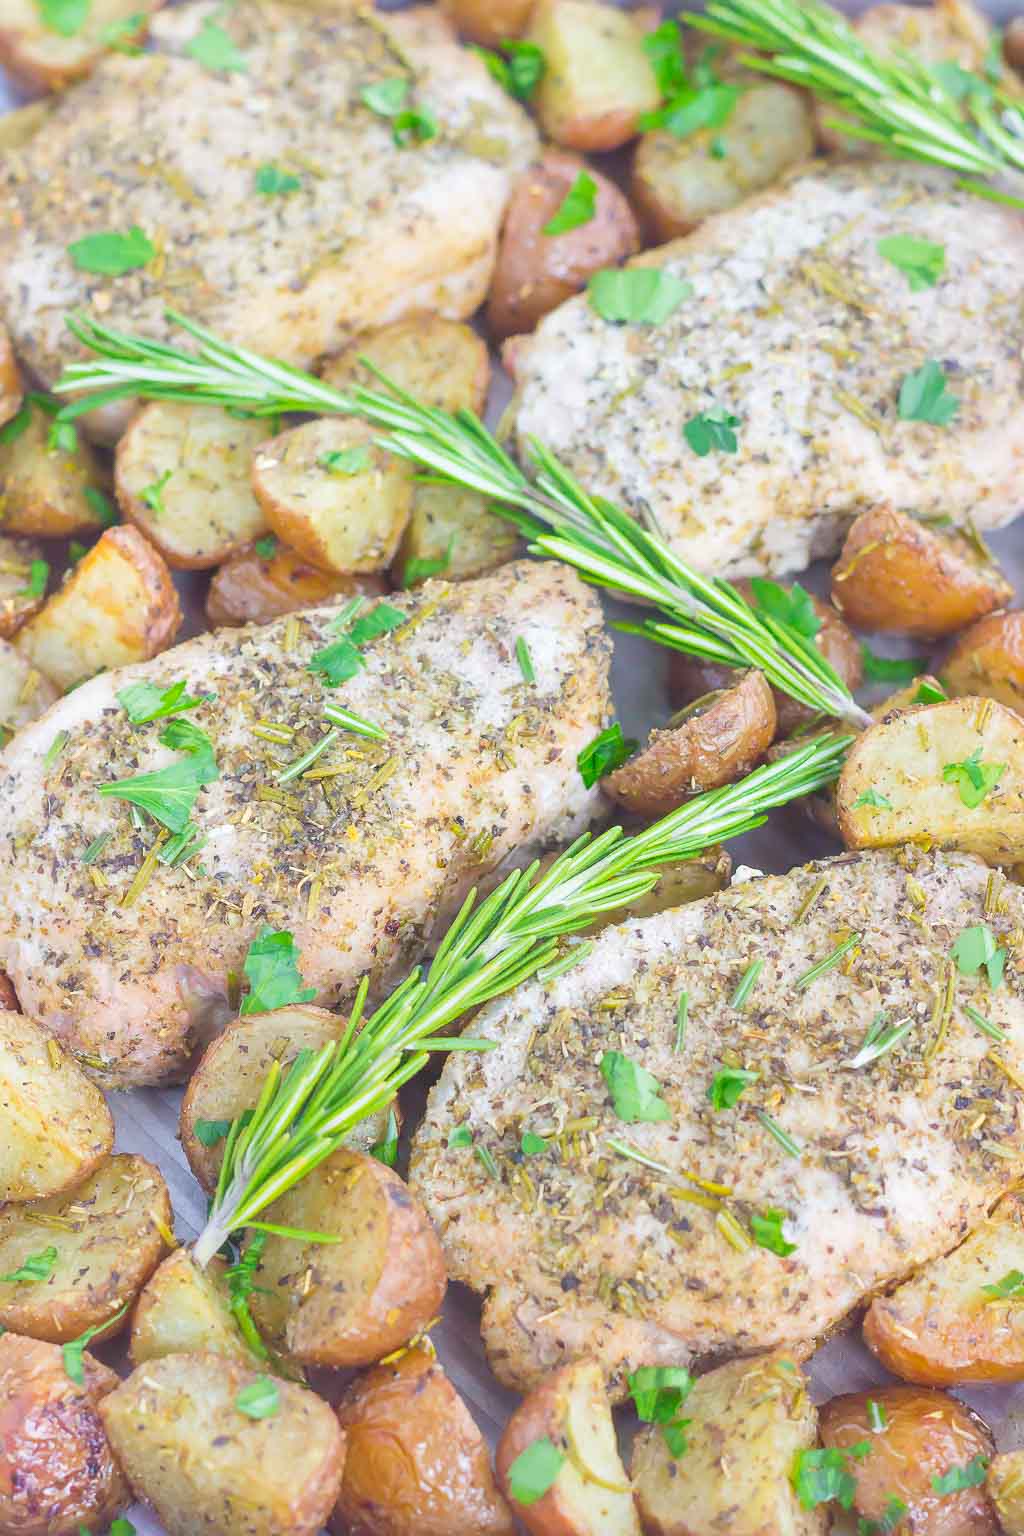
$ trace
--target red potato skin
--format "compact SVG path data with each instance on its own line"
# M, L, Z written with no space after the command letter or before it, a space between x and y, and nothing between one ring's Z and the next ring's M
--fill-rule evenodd
M942 670L943 679L950 695L991 697L1024 715L1024 610L988 614L958 636Z
M360 594L372 597L383 595L389 586L379 575L343 576L320 571L286 546L279 544L269 558L263 558L253 544L233 555L214 573L207 595L206 614L210 626L217 627L269 622L284 615L331 601L334 597L345 598Z
M474 42L494 48L506 40L517 38L524 30L534 6L534 0L441 0L441 11L456 27L460 34Z
M22 398L22 387L20 375L9 335L0 321L0 427L16 414L20 407Z
M8 975L0 971L0 1011L21 1012L20 1006L15 989Z

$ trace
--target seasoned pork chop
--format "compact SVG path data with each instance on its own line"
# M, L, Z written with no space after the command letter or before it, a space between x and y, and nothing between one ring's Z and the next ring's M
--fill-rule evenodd
M635 1366L812 1344L875 1291L956 1244L1024 1170L1024 985L1019 948L1024 919L1024 890L1007 883L993 915L985 916L991 872L968 857L903 851L841 856L782 876L756 879L694 904L604 931L588 958L547 987L533 982L475 1017L472 1033L500 1041L495 1051L449 1058L415 1140L411 1176L442 1238L451 1277L488 1293L482 1327L491 1365L502 1382L524 1389L565 1358L584 1353L600 1360L617 1387ZM598 1063L613 1050L654 1074L669 1116L658 1123L632 1123L616 1114ZM1008 948L1005 983L991 992L985 974L959 975L949 952L961 930L985 921ZM869 1066L851 1067L871 1023L883 1009L889 1026L914 1021L900 1043ZM785 1258L736 1234L772 1210L786 1213L782 1234L796 1249ZM726 1066L758 1073L733 1108L712 1109L708 1089ZM802 986L800 980L853 932L861 938L842 960ZM731 1006L738 982L756 958L765 964L742 1010ZM998 1046L967 1018L967 1003L1008 1034ZM763 1112L803 1150L789 1156L760 1119ZM612 1138L665 1166L654 1171L612 1149ZM547 1150L524 1156L520 1140L527 1131L549 1138ZM689 994L684 1040L676 1051L680 996ZM475 1146L449 1145L454 1126L468 1126ZM473 1147L492 1153L498 1174L490 1176Z
M533 433L563 459L585 484L637 514L652 513L674 549L702 571L730 577L791 571L837 550L854 515L878 503L993 528L1024 510L1024 305L1024 217L954 189L952 177L937 169L884 162L817 163L796 171L777 187L639 259L692 283L695 292L660 326L614 325L600 318L584 295L567 302L543 321L535 335L512 346L518 389L515 425L521 441ZM932 358L941 365L960 412L947 427L898 417L901 381ZM879 238L906 234L944 247L945 269L936 285L912 291L906 275L878 252ZM682 434L685 422L716 407L737 418L738 450L697 456Z
M606 721L608 648L597 601L572 574L557 565L518 563L479 581L454 585L435 582L393 600L410 621L364 647L365 669L330 695L389 733L382 743L344 732L306 777L279 785L280 769L320 740L325 691L306 667L312 653L335 638L328 630L337 609L320 608L266 626L204 635L146 664L94 678L18 734L0 760L0 965L12 976L23 1009L63 1039L104 1085L153 1084L182 1076L197 1027L225 1014L230 974L239 977L248 945L265 924L294 932L305 982L323 1005L336 1004L366 970L380 983L422 953L436 924L507 856L576 835L599 806L576 769L576 755ZM177 755L158 744L161 723L133 727L114 696L130 682L146 679L165 688L184 677L190 694L217 696L187 717L211 737L221 778L200 791L192 820L209 841L186 869L157 865L139 894L125 900L158 830L151 821L136 831L128 804L97 794L102 783L164 767ZM529 645L537 682L526 684L514 651L519 636ZM87 847L106 833L109 837L91 864L82 862ZM45 757L60 731L69 739L48 765Z
M163 338L165 304L253 347L304 365L357 330L420 309L467 316L483 301L493 263L498 229L513 177L532 154L537 137L524 111L490 78L481 60L460 47L441 16L416 13L386 22L369 11L241 0L231 7L192 4L177 8L155 29L159 45L182 52L205 26L227 33L242 59L235 73L211 72L190 56L109 57L89 81L67 92L40 133L0 162L0 311L11 328L17 349L49 384L78 349L64 325L65 312L83 306L111 325ZM126 233L137 224L157 249L147 266L116 278L80 271L67 252L70 243L99 232ZM396 146L391 121L366 107L360 92L388 78L411 78L408 103L426 106L438 122L437 138ZM261 194L255 178L262 167L299 180L290 190Z

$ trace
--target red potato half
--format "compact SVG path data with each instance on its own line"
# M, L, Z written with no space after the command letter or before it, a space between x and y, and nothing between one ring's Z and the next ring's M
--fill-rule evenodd
M1024 715L1024 611L990 613L959 635L942 669L942 680L951 696L988 696Z
M625 11L590 0L537 0L526 36L543 51L547 66L533 100L543 131L558 144L585 152L617 149L636 135L638 117L659 107L660 94L650 61L642 46L643 30Z
M188 1249L180 1246L165 1258L147 1282L139 1296L131 1320L130 1356L133 1365L175 1353L216 1353L250 1366L259 1365L243 1338L231 1312L225 1260L215 1256L203 1270L196 1265Z
M0 324L0 427L17 413L22 401L22 390L21 379L9 334L1 321Z
M273 535L235 553L214 572L207 595L206 616L211 627L232 626L252 623L263 624L293 612L327 603L336 598L350 598L361 594L370 597L382 596L388 587L383 578L375 575L357 576L333 574L319 570Z

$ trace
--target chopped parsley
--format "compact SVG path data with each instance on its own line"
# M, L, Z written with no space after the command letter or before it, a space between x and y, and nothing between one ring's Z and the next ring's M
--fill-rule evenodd
M603 269L590 276L587 289L590 306L599 316L610 323L658 325L672 315L682 302L693 294L693 285L661 269L652 267L634 267L625 269L613 268Z
M659 108L640 117L638 127L643 132L661 128L679 138L685 138L703 129L721 128L730 117L740 96L740 87L722 82L715 73L714 62L722 50L719 45L705 49L690 75L686 67L678 24L670 20L643 39L643 47L652 66L663 101Z
M930 358L920 369L905 376L901 384L898 402L898 414L901 419L945 426L953 420L960 408L960 400L946 389L946 381L942 366Z
M912 699L910 704L930 704L946 702L948 697L942 687L923 679Z
M822 626L822 621L815 610L812 596L797 582L788 589L773 581L760 577L754 577L750 580L755 610L780 623L784 624L806 639L813 640Z
M691 1421L680 1417L682 1405L692 1389L694 1382L688 1371L681 1367L649 1367L639 1367L628 1375L628 1385L638 1417L641 1421L660 1425L663 1437L672 1456L678 1459L688 1449L684 1430Z
M378 637L394 630L406 622L407 615L386 602L381 602L363 617L357 618L350 629L348 638L356 645L361 646Z
M212 1120L198 1119L194 1125L194 1134L201 1145L209 1149L216 1145L226 1138L231 1128L231 1121L225 1120Z
M578 754L577 765L585 786L589 789L600 779L617 769L631 757L638 747L638 741L623 737L620 722L615 722L596 737Z
M298 966L299 954L293 935L287 931L276 931L265 924L259 935L251 943L243 967L251 988L241 1002L240 1015L246 1015L271 1011L290 1005L311 1001L316 995L316 988L304 988Z
M873 788L869 788L860 795L853 803L853 809L868 807L876 809L892 810L892 803L887 797L881 794Z
M402 575L402 586L408 588L432 577L442 574L449 569L456 538L454 532L450 538L444 554L438 557L411 557L404 564Z
M342 450L331 450L324 453L317 460L318 465L332 475L350 477L363 472L370 468L372 460L371 450L369 444L361 444Z
M670 99L687 89L689 82L682 47L682 36L678 22L668 19L642 39L642 47L651 65L659 91L663 99Z
M47 435L47 446L50 451L68 454L74 454L78 448L78 441L77 430L73 423L58 418L52 422Z
M112 21L102 28L97 39L101 47L131 56L139 55L142 51L135 40L139 33L145 29L147 17L144 12L139 11Z
M734 1107L748 1087L758 1080L760 1075L758 1072L724 1066L718 1070L708 1087L707 1096L713 1109L717 1112Z
M280 1405L280 1397L278 1384L272 1377L262 1376L240 1390L235 1399L235 1408L245 1416L255 1420L266 1419L277 1415Z
M535 682L535 673L531 654L527 642L524 637L520 636L516 639L515 652L523 679L526 683L531 684Z
M834 1500L847 1510L851 1508L856 1491L856 1482L848 1468L848 1454L837 1447L802 1450L796 1454L791 1472L791 1480L798 1499L803 1508L809 1510Z
M945 1474L933 1476L932 1485L935 1492L945 1495L980 1486L984 1483L989 1459L979 1454L965 1464L952 1467Z
M869 1428L875 1432L883 1432L888 1426L888 1418L884 1406L876 1400L869 1399L866 1406L866 1415Z
M36 0L37 7L44 26L50 31L67 38L77 35L87 19L90 8L90 0Z
M530 100L546 70L546 58L541 48L533 42L506 40L501 45L503 55L479 46L473 49L484 61L491 76L514 98L524 102Z
M565 1460L564 1455L549 1437L543 1437L530 1445L512 1462L508 1470L508 1486L512 1499L519 1504L527 1507L539 1501L549 1490L557 1479Z
M254 542L254 550L261 560L270 560L275 554L278 547L278 541L275 535L267 534Z
M449 1134L447 1145L449 1149L468 1147L473 1146L473 1136L467 1125L461 1125L453 1128Z
M284 171L271 163L265 163L257 169L254 179L254 190L260 195L268 197L290 194L301 189L301 179L292 173Z
M172 477L173 471L169 469L161 474L140 492L140 500L153 511L156 517L162 517L166 515L166 507L163 500L163 492Z
M189 40L186 50L190 57L209 71L229 74L246 72L249 66L248 61L225 30L213 20L207 19L193 38Z
M58 1249L54 1246L50 1246L40 1252L27 1257L23 1264L11 1272L0 1275L0 1283L35 1283L48 1280L51 1276L58 1260Z
M1015 1268L1009 1271L997 1282L982 1287L982 1293L992 1299L1003 1299L1016 1296L1024 1293L1024 1272Z
M887 1499L884 1512L879 1520L859 1518L857 1528L858 1536L892 1536L908 1512L908 1508L904 1501L894 1494Z
M557 236L571 231L593 221L596 207L597 184L587 171L581 171L577 176L556 213L542 228L541 233L545 236Z
M26 399L19 410L11 419L0 426L0 446L5 446L14 442L26 432L31 422L32 416L32 405L30 399Z
M121 799L142 809L173 833L182 833L188 824L200 789L220 777L209 736L186 720L171 720L159 738L161 744L187 754L165 768L99 786L101 796Z
M750 1230L755 1242L761 1247L779 1256L786 1257L796 1251L796 1244L789 1242L783 1234L783 1223L786 1218L786 1212L772 1208L760 1213L752 1213L750 1220Z
M740 419L716 406L689 419L683 426L683 436L692 450L700 457L705 457L714 450L734 454L739 447L735 430L740 424Z
M28 581L26 587L17 592L14 596L38 599L45 594L50 572L50 566L46 560L38 559L33 559L30 564Z
M366 666L363 657L350 638L343 637L311 655L306 669L320 676L324 686L335 687L357 675Z
M535 1156L547 1151L547 1141L542 1137L532 1132L524 1132L521 1139L521 1151L524 1156Z
M1006 763L986 763L981 761L981 747L963 761L945 764L943 768L943 781L957 784L961 802L968 808L977 808L999 781L1006 769Z
M861 642L861 651L864 675L866 681L893 683L910 683L923 672L927 665L927 659L923 657L889 658L875 654L866 643Z
M75 266L82 271L116 277L145 266L156 254L155 247L139 226L135 225L125 234L111 231L87 235L66 247Z
M95 487L86 486L83 493L88 504L104 528L111 527L118 523L118 513L110 500L103 491Z
M397 1119L394 1109L390 1107L386 1124L385 1134L382 1139L371 1146L369 1154L387 1166L394 1168L397 1164L399 1144L399 1132Z
M987 924L979 924L964 929L953 944L951 954L961 974L974 976L983 966L986 971L991 989L996 991L1002 982L1006 956L1006 949L999 945Z
M139 725L187 712L215 700L215 695L210 694L193 697L186 693L186 681L182 679L163 690L150 682L141 682L129 685L115 694L119 703L127 714L132 724Z
M911 291L918 291L935 286L945 269L945 249L943 245L909 235L893 235L878 240L876 247L880 255L903 273L907 278Z
M362 101L376 115L391 121L393 140L400 148L411 142L419 144L434 139L439 131L436 120L426 106L410 107L406 105L411 83L407 77L392 77L361 88L360 96Z
M84 1351L91 1340L124 1315L128 1310L130 1302L126 1302L118 1311L102 1322L86 1330L77 1338L64 1344L62 1348L63 1363L67 1376L78 1385L84 1385Z
M607 1087L616 1116L625 1123L655 1123L671 1120L671 1110L661 1097L661 1085L650 1072L617 1050L605 1051L598 1066Z

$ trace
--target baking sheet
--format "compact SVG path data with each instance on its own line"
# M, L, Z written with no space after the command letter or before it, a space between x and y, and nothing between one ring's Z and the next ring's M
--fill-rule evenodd
M138 1090L110 1096L117 1129L117 1150L141 1153L160 1165L169 1187L180 1239L188 1243L204 1225L206 1200L189 1170L176 1135L180 1090ZM466 1288L454 1284L449 1290L442 1322L432 1333L441 1361L493 1444L518 1399L495 1381L486 1364L478 1331L478 1302ZM652 725L661 724L669 711L665 686L666 654L636 637L616 636L612 688L626 735L642 736ZM733 860L770 872L783 872L796 864L837 851L832 840L809 825L797 811L780 811L765 828L730 844ZM842 1391L854 1391L891 1379L862 1343L857 1327L820 1348L810 1365L812 1395L820 1403ZM957 1394L979 1411L993 1427L999 1450L1024 1446L1024 1382L1018 1388L969 1388ZM990 537L990 543L1018 592L1024 589L1024 521ZM201 615L205 578L183 575L179 581L184 605L196 627ZM508 380L497 372L487 417L494 422L509 395ZM27 100L0 70L0 114ZM141 1536L161 1536L163 1527L146 1512L135 1508L129 1514ZM800 577L813 591L827 592L827 566L823 562ZM983 8L1001 21L1015 10L1013 0L997 0ZM415 1123L423 1091L411 1088L407 1126ZM608 617L626 616L622 605L606 602ZM112 1364L120 1363L116 1349L98 1351ZM900 646L877 643L874 648L900 655ZM623 1429L629 1433L628 1415L623 1415ZM851 4L849 11L864 9L863 4Z

